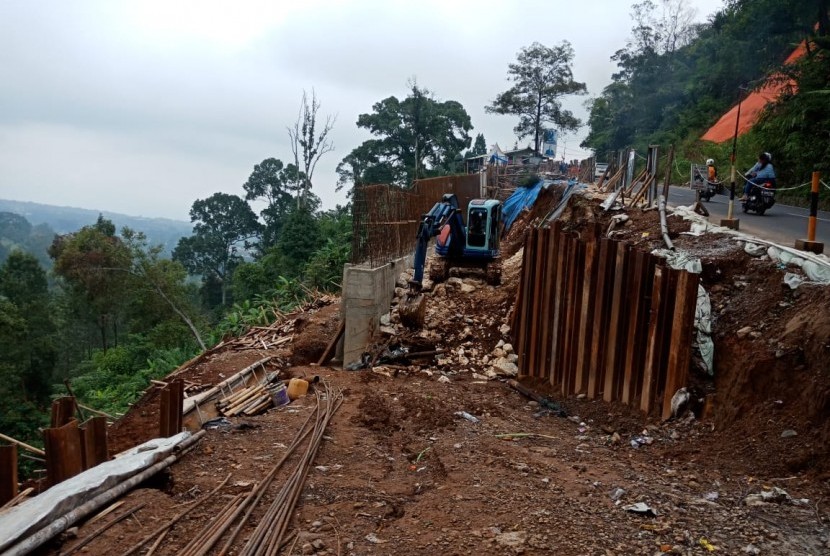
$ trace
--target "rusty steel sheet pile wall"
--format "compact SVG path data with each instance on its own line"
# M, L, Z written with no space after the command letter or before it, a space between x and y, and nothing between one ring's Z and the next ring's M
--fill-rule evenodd
M689 369L699 275L665 267L655 255L634 249L630 244L607 239L585 240L564 231L557 221L549 228L530 229L525 240L519 292L512 326L521 375L547 380L564 395L586 394L588 398L618 401L641 408L646 414L656 410L665 419L671 415L671 397L686 383Z
M422 215L429 211L445 193L453 193L457 196L460 209L465 213L470 200L480 197L481 179L480 174L465 174L416 180L412 188L406 188L390 185L370 185L356 186L353 190L353 222L352 263L357 264L368 264L373 267L380 266L414 251L417 228Z

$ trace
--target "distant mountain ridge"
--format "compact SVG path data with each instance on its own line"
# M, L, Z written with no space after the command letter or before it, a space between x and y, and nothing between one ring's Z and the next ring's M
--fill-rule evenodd
M100 214L113 222L119 232L125 226L145 233L151 245L162 244L168 256L181 238L192 234L192 223L165 218L156 218L133 216L102 210L97 210L72 207L64 207L31 202L0 199L0 212L10 212L24 216L34 226L46 224L58 234L73 232L85 226L94 224Z

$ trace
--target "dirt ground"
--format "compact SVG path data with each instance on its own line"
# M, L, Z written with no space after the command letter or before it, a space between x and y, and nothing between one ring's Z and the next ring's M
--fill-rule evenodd
M560 554L565 555L654 554L727 554L814 555L830 553L827 503L830 487L830 287L804 285L793 291L781 283L785 270L768 260L748 256L731 236L684 236L690 224L673 216L668 221L677 246L701 258L702 283L712 300L715 378L694 370L690 386L694 400L711 400L681 418L664 423L624 405L551 395L567 416L550 413L507 386L499 377L489 376L492 355L511 341L508 321L521 263L523 227L547 213L549 205L524 214L505 242L504 285L494 288L476 276L453 276L448 283L431 285L426 327L410 333L397 326L395 309L377 345L390 348L399 345L438 350L438 355L397 361L354 372L307 365L318 357L339 325L336 304L297 317L292 343L278 350L221 351L205 358L190 372L218 381L267 354L279 354L281 377L318 375L344 391L344 403L332 421L290 525L300 536L291 554ZM313 396L260 416L232 420L233 428L211 431L167 473L127 495L122 510L146 503L135 515L112 527L82 550L86 554L119 554L230 475L227 486L174 527L158 550L162 554L177 554L234 495L249 490L278 460L313 407ZM562 217L578 233L606 233L610 216L602 213L596 199L577 198ZM116 427L117 443L136 441L157 425L151 391ZM631 218L617 236L647 249L662 247L656 212L628 211ZM92 525L82 525L73 538L64 535L40 552L54 554L67 550L121 511ZM232 552L237 555L267 506L260 506ZM274 496L293 464L291 459L266 496ZM525 381L526 385L547 396L550 385ZM639 502L651 509L645 515L625 508ZM479 420L473 423L457 413L466 412Z

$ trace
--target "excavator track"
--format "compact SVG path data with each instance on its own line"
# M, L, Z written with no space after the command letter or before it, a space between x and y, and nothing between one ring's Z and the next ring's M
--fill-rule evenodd
M500 259L496 259L489 263L488 264L486 270L486 281L488 284L496 286L501 284L502 266Z
M450 266L449 261L440 257L434 257L429 264L428 274L431 280L436 283L443 282L447 280L449 276Z

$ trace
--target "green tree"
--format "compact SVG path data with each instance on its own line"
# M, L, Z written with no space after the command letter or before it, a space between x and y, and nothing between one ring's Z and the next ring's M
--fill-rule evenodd
M245 199L249 201L258 200L264 200L267 205L260 213L265 225L262 231L261 249L266 249L275 244L285 218L296 204L293 196L296 189L296 184L303 179L297 167L292 164L284 165L280 159L268 158L257 164L243 187L246 193Z
M249 248L252 241L258 237L261 227L249 205L238 196L222 193L216 193L209 198L195 201L190 212L191 220L194 224L194 234L180 240L173 253L173 259L181 262L188 271L202 276L205 281L213 279L219 283L221 290L221 305L226 306L230 279L236 266L243 260L240 250Z
M457 155L470 145L469 132L472 128L470 117L458 101L440 101L429 91L413 83L408 96L402 100L392 96L374 104L372 113L359 115L357 126L366 129L376 138L365 141L345 157L337 167L340 188L345 184L390 183L405 185L416 179L427 176L444 174L454 162Z
M187 294L185 282L187 276L184 268L180 262L159 258L164 246L149 246L145 235L125 227L122 231L122 237L131 254L131 265L124 270L135 278L139 286L147 290L153 295L158 296L164 303L187 327L203 352L207 348L199 331L189 313L194 312L187 300Z
M42 402L47 399L50 390L52 377L57 359L57 355L53 340L54 330L46 275L35 256L15 250L0 268L0 295L13 304L17 313L23 322L25 333L23 340L18 339L14 349L23 349L24 357L18 364L19 375L26 390L36 400ZM9 349L13 349L12 340L7 338L2 344Z
M499 114L519 116L519 122L513 130L520 139L530 136L534 138L534 150L539 151L544 129L549 125L564 131L573 131L579 127L580 121L568 110L562 108L561 100L564 96L574 94L585 94L586 84L574 81L571 67L574 52L569 42L564 41L558 45L548 47L536 42L518 52L516 63L509 64L508 79L514 84L511 88L499 94L491 104L485 107L486 112Z
M472 151L471 152L472 156L478 156L487 154L487 147L485 139L483 133L479 133L476 137L474 142Z
M115 228L112 222L100 217L94 226L87 226L76 232L56 237L49 251L54 263L54 272L65 281L75 296L79 297L90 310L100 333L101 346L105 351L110 345L110 339L117 345L119 334L118 324L126 303L125 293L127 277L124 273L111 272L115 268L127 268L130 264L130 253L121 240L115 236ZM79 310L84 308L78 304Z

